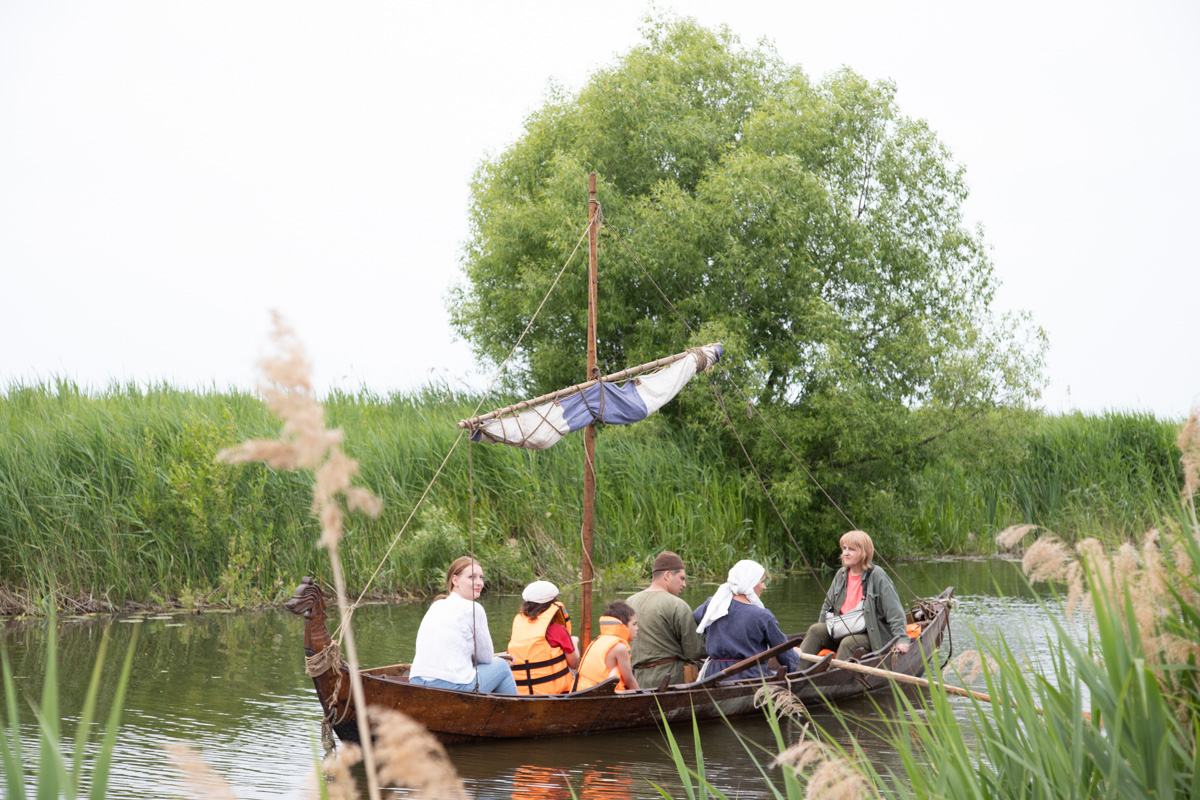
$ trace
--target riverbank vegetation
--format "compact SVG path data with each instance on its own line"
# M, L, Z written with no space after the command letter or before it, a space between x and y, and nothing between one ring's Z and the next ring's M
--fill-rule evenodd
M927 695L894 694L901 713L855 723L869 727L900 757L900 774L879 767L851 735L849 748L838 744L838 732L805 725L796 741L785 741L775 726L779 754L770 765L784 770L784 788L772 790L777 798L858 800L864 798L1122 798L1151 799L1200 796L1200 529L1193 498L1200 488L1200 421L1195 412L1177 437L1184 467L1182 517L1146 533L1139 542L1110 546L1089 537L1071 548L1053 533L1021 525L998 536L1000 546L1019 546L1034 536L1021 564L1032 582L1052 581L1065 590L1065 597L1048 600L1056 605L1044 657L1031 664L1003 641L984 639L984 671L990 701L951 699L942 681L971 680L954 669L942 671L931 661L932 691ZM671 751L691 799L693 778L704 786L704 796L727 797L706 781L702 755L693 767L674 747Z
M39 613L53 600L69 610L105 610L131 602L152 605L254 604L280 601L304 574L327 575L327 557L310 546L318 532L307 476L256 465L233 467L215 462L216 452L241 440L276 436L280 423L250 394L116 386L94 393L62 381L52 385L8 387L0 403L0 567L3 611ZM903 459L905 469L813 470L854 524L871 531L885 557L992 552L991 536L1011 524L1032 523L1054 530L1070 542L1089 536L1127 539L1178 514L1179 452L1173 442L1175 424L1136 413L1048 417L1024 411L996 410L911 452L878 460ZM487 565L492 588L512 588L540 574L568 586L576 579L582 469L582 444L571 437L544 453L475 444L468 455L465 438L437 474L459 433L454 423L472 413L480 398L432 389L404 395L334 394L324 399L328 421L345 431L346 452L360 463L363 484L384 501L381 517L352 521L342 551L350 591L382 594L424 594L436 588L449 554L475 548ZM719 575L747 552L781 570L828 562L847 521L805 504L781 504L785 529L729 434L656 417L636 426L604 428L598 437L597 566L608 585L640 583L653 553L666 546L686 554L693 574ZM708 390L702 385L686 389L684 401L695 406ZM778 481L768 464L759 468L774 496ZM738 429L754 431L744 414Z

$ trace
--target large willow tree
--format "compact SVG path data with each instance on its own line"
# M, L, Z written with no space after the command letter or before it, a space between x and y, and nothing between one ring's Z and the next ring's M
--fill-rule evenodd
M520 140L480 166L473 184L472 233L463 255L464 280L449 298L453 324L483 358L495 362L507 356L586 226L586 173L595 170L608 229L601 238L599 356L603 372L615 370L696 344L686 326L727 344L729 370L797 454L843 493L888 483L939 435L992 406L1026 401L1038 387L1044 347L1041 333L1018 319L995 320L990 307L996 285L981 234L964 225L962 206L967 194L963 170L924 122L900 115L892 83L872 83L845 69L816 83L765 45L745 49L729 31L710 31L688 20L651 20L642 44L594 75L576 95L553 88L544 106L529 116ZM584 379L586 267L583 248L520 347L517 378L529 392L557 389ZM742 415L739 426L792 517L807 508L813 489L773 438ZM717 412L702 382L683 399L690 416Z

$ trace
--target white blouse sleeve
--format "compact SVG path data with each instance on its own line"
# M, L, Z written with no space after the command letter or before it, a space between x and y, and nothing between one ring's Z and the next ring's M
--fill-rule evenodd
M475 651L477 663L482 664L490 663L494 657L494 651L486 616L486 612L480 604L473 602L475 617Z

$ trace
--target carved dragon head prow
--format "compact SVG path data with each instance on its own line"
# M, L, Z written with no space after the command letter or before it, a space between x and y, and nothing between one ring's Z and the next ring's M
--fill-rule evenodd
M285 603L285 607L290 611L305 618L304 647L314 653L322 651L332 640L326 625L325 598L323 591L314 579L306 576L302 580L293 598Z
M285 607L294 614L303 615L306 619L325 616L325 598L322 590L312 577L305 576L302 580L292 599L285 603Z

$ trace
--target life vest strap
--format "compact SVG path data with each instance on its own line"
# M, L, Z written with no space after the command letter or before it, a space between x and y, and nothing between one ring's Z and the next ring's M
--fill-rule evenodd
M536 678L521 678L514 676L514 680L518 686L532 686L553 681L570 674L570 670L565 666L559 671L552 674Z
M565 654L560 654L556 656L542 661L530 662L523 662L515 665L513 669L522 670L530 670L550 667L566 660Z

